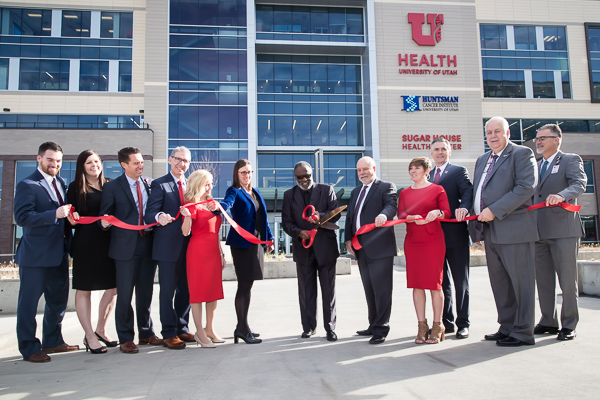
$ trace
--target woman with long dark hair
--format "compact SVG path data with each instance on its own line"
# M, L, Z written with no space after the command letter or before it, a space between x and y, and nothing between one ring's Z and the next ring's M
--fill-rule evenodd
M77 315L85 332L84 345L94 354L106 353L106 347L116 347L119 342L110 340L106 332L108 318L114 307L117 293L116 288L116 274L114 262L108 255L110 232L104 231L96 224L76 224L77 216L97 216L99 212L103 185L106 181L103 174L102 162L98 153L90 149L80 153L77 160L75 178L69 186L67 194L69 203L75 208L75 232L72 244L73 270L73 288L76 289L75 304ZM96 329L92 329L91 314L91 293L95 290L105 290L100 302Z
M235 300L235 307L238 321L234 334L235 344L240 339L249 344L256 344L262 342L258 334L252 332L248 323L248 313L251 296L251 289L255 280L263 280L264 252L273 252L273 246L252 244L237 233L234 229L230 229L227 239L226 244L230 246L237 278L238 284ZM248 160L241 159L236 162L233 171L233 184L227 190L221 205L225 211L229 210L233 219L244 229L263 241L272 241L273 237L268 222L265 202L259 191L252 187L252 166Z

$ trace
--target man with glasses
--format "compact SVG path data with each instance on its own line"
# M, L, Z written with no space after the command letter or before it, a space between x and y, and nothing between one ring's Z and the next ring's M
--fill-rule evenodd
M324 323L327 341L337 341L337 336L334 331L336 324L336 307L335 286L336 264L339 253L335 230L319 229L312 246L307 249L303 247L302 240L309 241L308 231L315 228L314 224L307 221L303 218L303 212L307 206L312 205L315 211L311 216L315 217L316 221L337 208L337 199L332 186L324 184L315 184L312 179L313 170L310 164L304 161L300 161L295 165L294 174L297 185L285 192L282 207L282 228L292 239L293 259L296 263L298 282L298 291L303 332L301 338L308 338L315 334L317 322L317 275L321 286ZM341 218L339 214L332 218L329 222L334 222Z
M532 204L532 199L538 180L534 154L530 148L517 145L511 142L508 122L503 117L493 117L485 124L486 140L491 150L477 159L474 172L474 197L472 215L478 215L478 219L469 224L469 231L474 242L484 240L488 272L498 314L499 329L496 333L485 335L486 340L495 341L498 346L514 346L531 345L535 343L533 334L535 301L534 244L538 239L534 213L525 209Z
M557 340L573 340L576 335L575 329L579 319L578 310L577 260L580 237L584 234L579 213L571 212L559 207L536 209L538 233L540 237L535 246L535 269L539 300L542 316L534 330L534 334L557 334ZM562 140L562 131L557 124L547 124L538 129L535 141L537 153L542 155L543 159L539 161L539 183L534 194L534 203L545 202L549 206L564 202L577 205L577 197L585 191L587 180L581 157L575 154L567 154L560 151ZM557 315L556 294L556 275L562 292L561 325L560 331Z
M177 215L180 208L185 202L184 195L187 181L185 175L190 165L191 153L185 146L174 148L169 158L170 172L152 182L145 220L147 224L158 222L160 224L155 230L153 245L152 259L158 262L160 291L160 314L162 329L163 345L171 349L182 349L186 347L185 342L191 342L195 341L188 328L190 307L186 268L186 254L190 236L184 237L181 233L182 218L172 219Z

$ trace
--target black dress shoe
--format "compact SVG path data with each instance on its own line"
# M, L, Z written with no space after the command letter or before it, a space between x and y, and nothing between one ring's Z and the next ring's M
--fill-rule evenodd
M333 342L338 340L337 336L334 331L328 331L326 335L326 339L329 341Z
M559 328L557 327L553 327L541 325L542 324L537 324L534 328L534 334L537 335L549 333L550 334L555 334L559 333Z
M466 327L462 327L464 328L459 328L456 334L456 338L459 339L464 339L469 337L469 329Z
M500 340L499 340L495 343L499 346L506 347L516 347L526 345L531 345L529 344L521 341L512 337L507 337L507 338Z
M502 340L507 338L509 337L499 331L493 334L488 334L484 336L485 340L495 341Z
M365 336L372 336L372 332L368 329L364 330L360 330L356 332L358 334L356 335Z
M309 338L315 334L315 331L313 330L309 331L306 331L301 334L301 338Z
M385 336L379 335L373 335L371 339L369 340L369 344L381 344L385 342Z
M558 334L557 339L558 340L573 340L576 336L576 332L574 329L562 328Z
M455 332L455 328L454 325L449 325L451 326L445 326L445 332L446 334L450 333L454 333Z

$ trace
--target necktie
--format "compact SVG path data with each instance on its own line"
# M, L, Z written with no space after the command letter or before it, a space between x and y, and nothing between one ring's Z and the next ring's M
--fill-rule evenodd
M440 168L437 168L437 169L434 179L434 183L437 184L438 184L440 177L440 172L441 172Z
M353 233L356 233L357 229L357 217L359 213L367 188L366 184L364 185L357 202L355 208L353 216Z
M53 178L52 183L55 192L60 206L62 206L65 204L62 196L59 190L56 182L56 178ZM65 237L69 237L71 233L71 229L69 225L65 219L64 224L64 233Z
M488 182L492 172L495 165L495 163L498 157L496 154L494 154L486 172L483 183L481 188L482 192ZM480 210L483 211L484 207L482 194L481 193L480 200Z
M139 219L139 225L144 225L143 214L143 197L139 180L137 180L136 183L137 193L138 199ZM143 232L141 229L139 232L141 236L144 236Z
M542 168L541 168L539 180L541 181L543 178L546 172L547 168L549 164L547 160L544 160L543 165L542 163Z
M181 178L178 182L179 195L180 201L180 205L184 205L184 193L183 186Z

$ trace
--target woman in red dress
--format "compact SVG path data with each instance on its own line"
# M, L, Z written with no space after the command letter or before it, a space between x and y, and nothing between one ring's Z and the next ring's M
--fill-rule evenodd
M218 233L222 221L220 216L212 212L215 208L214 202L188 207L181 207L181 213L184 218L182 226L182 231L185 236L192 234L186 254L187 260L187 270L191 309L196 329L194 337L198 344L206 348L214 348L215 346L209 336L213 338L215 342L224 342L214 331L213 322L218 300L223 299L222 271L225 266L225 259L220 244ZM186 203L196 203L210 199L213 186L213 177L207 170L196 170L189 177L185 197ZM202 325L202 303L206 303L206 329Z
M419 219L424 218L424 220L411 221L406 224L407 230L404 245L404 250L406 261L407 286L413 289L413 300L418 320L418 333L415 343L437 343L444 339L445 326L441 323L444 300L442 289L443 268L445 253L445 244L444 235L440 222L436 219L441 219L450 214L448 199L443 188L428 181L428 177L432 166L431 161L425 157L419 157L412 160L409 165L409 173L414 185L401 191L398 204L398 219ZM433 328L428 338L429 328L425 317L426 301L425 289L430 291L433 308Z

